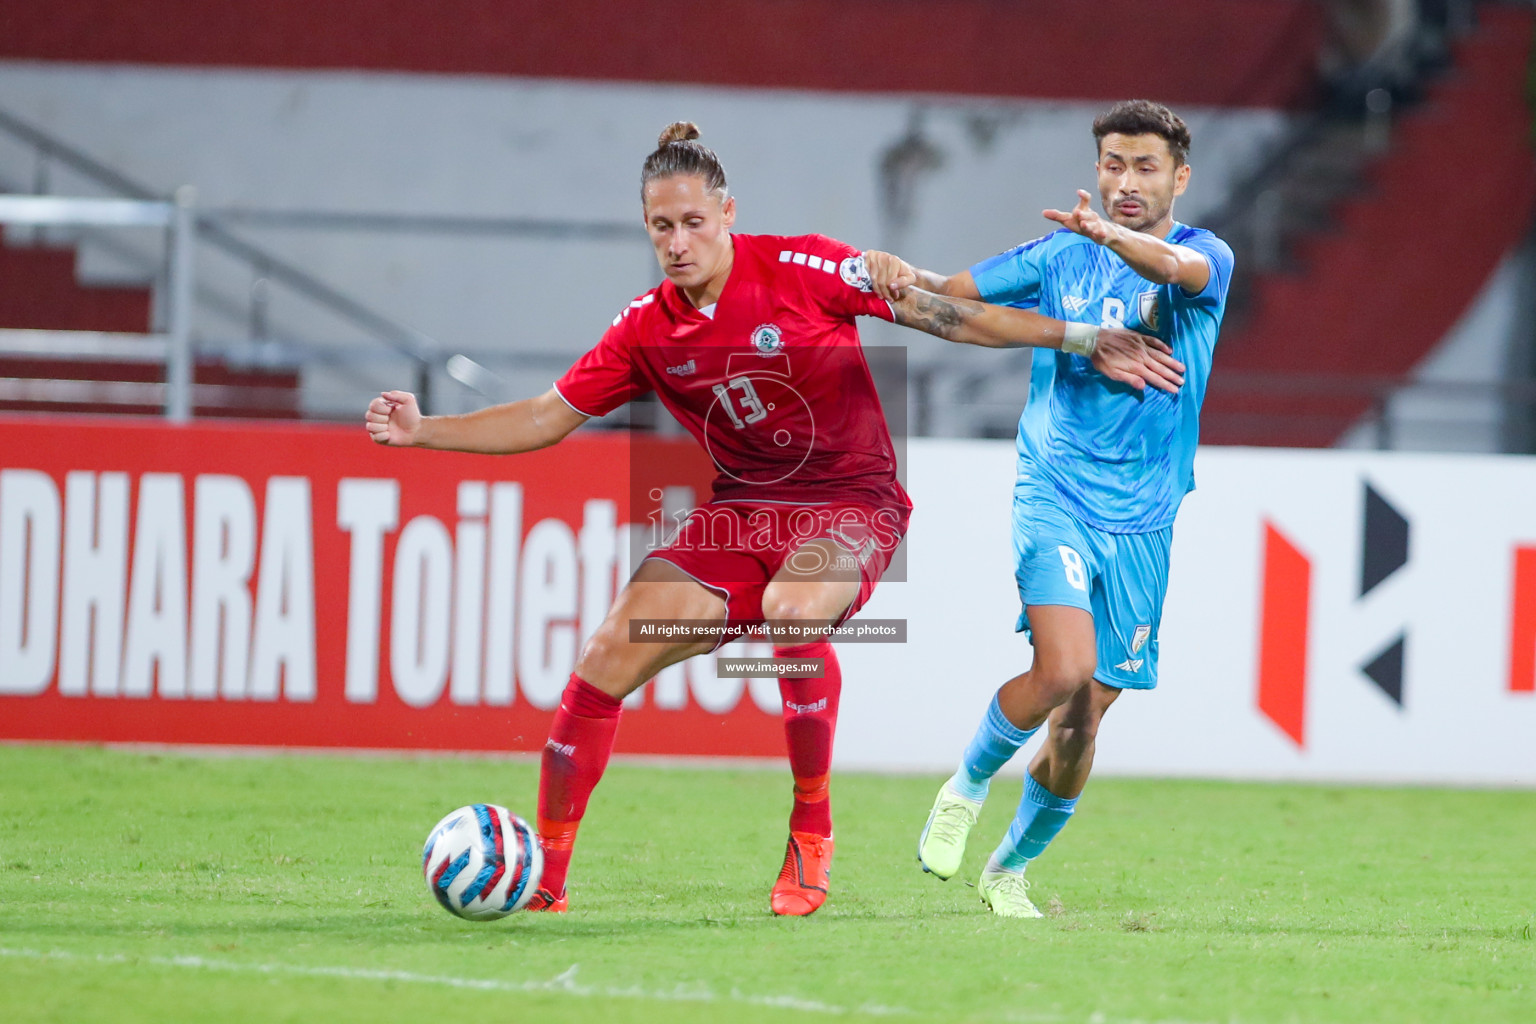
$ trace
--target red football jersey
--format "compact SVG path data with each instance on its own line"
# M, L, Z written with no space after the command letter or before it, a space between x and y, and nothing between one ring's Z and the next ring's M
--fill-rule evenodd
M734 264L711 317L695 308L669 280L629 304L600 341L554 385L562 398L578 412L597 417L650 390L705 447L719 471L713 486L714 500L808 503L853 502L907 509L911 504L897 481L894 448L854 322L861 314L893 320L890 305L874 295L859 251L819 234L795 237L734 234Z

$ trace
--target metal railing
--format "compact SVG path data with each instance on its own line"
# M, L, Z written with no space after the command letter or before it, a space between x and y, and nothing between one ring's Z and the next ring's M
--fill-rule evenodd
M513 386L503 374L529 365L544 370L552 363L569 364L569 353L452 353L426 333L384 313L240 233L240 229L438 235L587 242L645 242L645 234L637 223L587 222L543 218L200 207L191 210L192 243L172 248L187 259L200 243L247 268L251 286L238 297L207 283L215 275L201 274L194 289L187 274L172 273L169 258L131 245L108 230L86 230L83 241L153 282L161 314L177 309L178 329L187 331L192 351L214 351L232 360L268 364L282 359L308 367L358 371L379 365L379 346L413 366L411 385L425 408L434 405L434 381L452 381L487 399L507 397ZM34 158L30 181L0 181L0 189L42 197L54 190L61 168L79 177L90 192L99 189L125 200L164 204L168 201L151 188L9 112L0 109L0 134L29 148ZM313 335L272 330L273 286L304 300L361 334L364 344L325 343ZM193 315L198 309L246 322L247 339L190 337ZM152 347L113 350L128 360L154 351ZM48 354L68 356L51 338ZM189 290L180 299L170 293L181 286Z
M247 298L251 323L265 322L266 281L281 286L339 317L416 367L415 390L429 402L434 373L494 402L521 396L536 373L546 382L570 363L566 352L461 352L450 355L432 337L376 310L238 233L240 228L512 237L589 242L644 241L639 225L526 218L197 207L189 189L174 202L9 113L0 110L0 132L31 147L37 158L31 188L45 194L54 183L53 166L67 168L120 199L68 199L50 196L0 196L0 223L87 225L102 229L139 226L162 227L170 237L169 259L154 259L164 329L142 335L83 332L0 331L0 355L164 363L168 368L166 385L138 382L52 382L52 389L32 387L38 401L78 401L82 387L113 390L124 404L161 404L173 418L186 419L194 405L219 404L216 388L192 383L194 305L210 302L192 256L202 242L247 266L258 285ZM1010 432L1027 394L1027 358L1006 365L914 367L909 418L913 434L989 436ZM1373 424L1379 447L1395 447L1405 420L1392 406L1403 391L1497 404L1504 419L1524 416L1536 424L1536 384L1519 380L1480 384L1444 384L1393 379L1339 384L1357 390L1373 411L1357 422ZM267 342L253 329L247 348L315 365L355 369L380 355L373 345L343 351L299 342ZM1258 393L1314 393L1319 383L1277 379L1244 384ZM1233 195L1263 204L1264 191L1243 187ZM220 351L239 352L238 345L225 345Z
M191 325L196 232L193 188L178 189L174 202L140 199L100 199L45 196L0 196L0 223L26 225L82 225L102 227L155 227L169 231L171 242L167 276L167 330L162 334L146 334L40 330L0 330L0 355L29 358L64 358L163 363L167 370L162 400L167 418L177 423L191 419L192 356Z
M1311 374L1221 371L1212 374L1222 401L1208 403L1202 417L1202 437L1251 437L1256 444L1268 437L1314 436L1328 443L1383 450L1536 452L1536 378L1517 376L1496 380L1443 380L1319 373ZM1015 365L986 376L946 367L915 368L911 373L909 422L914 436L1012 437L1028 396L1028 368ZM1291 402L1296 411L1281 411Z
M194 296L192 276L197 243L203 243L250 266L261 279L275 282L355 327L363 334L415 363L416 389L426 404L430 393L433 365L440 347L429 335L375 310L273 252L233 233L219 216L195 210L193 192L183 189L174 201L9 112L0 109L0 133L33 150L35 161L31 196L6 196L7 201L98 203L138 202L134 208L149 211L184 210L188 228L174 240L164 276L169 336L183 332L176 344L183 348L170 361L176 375L168 383L175 402L187 400L191 383L191 324ZM68 199L50 196L54 164L67 168L95 186L115 195L116 199ZM143 221L46 220L31 223L74 224L100 227L155 226L157 213L149 212ZM52 354L67 355L61 348Z
M1511 377L1493 381L1415 379L1389 376L1364 376L1318 373L1228 372L1220 375L1223 397L1300 399L1310 403L1337 401L1356 403L1366 411L1321 419L1313 414L1284 417L1268 413L1223 411L1221 419L1261 429L1321 425L1340 434L1354 433L1357 446L1397 451L1405 434L1412 432L1422 436L1413 449L1462 447L1454 444L1425 444L1422 435L1427 431L1439 432L1448 442L1471 431L1499 433L1498 451L1531 451L1536 444L1536 378ZM1433 414L1423 408L1428 404L1438 408Z

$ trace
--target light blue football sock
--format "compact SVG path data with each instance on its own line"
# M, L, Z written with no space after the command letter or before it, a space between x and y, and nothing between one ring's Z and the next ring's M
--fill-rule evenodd
M995 693L983 719L964 753L960 767L948 784L957 793L969 800L984 801L987 795L991 778L1018 750L1035 733L1036 729L1020 730L1005 718Z
M1056 796L1039 784L1030 774L1026 773L1024 791L1016 816L1007 834L990 858L986 869L1022 872L1029 861L1039 856L1065 825L1073 813L1078 800Z

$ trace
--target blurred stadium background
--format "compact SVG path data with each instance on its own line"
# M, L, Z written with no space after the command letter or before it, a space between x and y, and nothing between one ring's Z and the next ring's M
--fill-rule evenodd
M1491 0L574 0L559 4L487 0L0 0L0 955L0 1016L8 1020L417 1020L450 1004L489 1019L781 1020L826 1015L955 1020L1530 1021L1536 903L1528 871L1536 763L1536 180L1532 3ZM949 273L1047 230L1040 213L1093 186L1090 119L1114 99L1166 101L1192 126L1194 179L1176 214L1231 241L1238 268L1205 405L1198 489L1179 515L1157 693L1123 699L1106 721L1083 815L1034 871L1050 920L1029 934L980 917L973 892L919 877L908 858L937 774L951 766L990 690L1028 664L1010 573L1011 436L1027 391L1027 357L954 347L877 322L860 329L907 365L888 393L916 511L904 561L862 614L907 622L905 644L847 644L838 748L839 888L811 923L769 919L765 891L781 854L788 783L778 773L706 769L783 764L777 681L719 679L710 657L668 670L632 698L578 855L572 915L467 930L422 894L414 844L449 807L487 799L532 812L536 753L580 642L600 622L652 515L691 507L708 483L678 455L694 447L654 402L640 401L550 450L507 459L376 450L359 429L364 404L383 387L415 389L432 413L541 393L659 273L637 215L638 167L668 121L696 120L730 172L743 232L820 232ZM487 760L309 757L314 748L494 753ZM299 756L206 759L182 753L203 747L298 748ZM1004 827L1012 793L987 805L991 833ZM635 485L663 475L659 509Z
M682 115L699 122L731 171L745 230L826 233L949 271L1045 231L1038 210L1065 203L1089 180L1088 120L1110 100L1147 92L1181 110L1194 128L1196 178L1177 213L1233 242L1239 268L1204 421L1209 443L1495 452L1536 449L1531 230L1530 4L1456 0L1192 0L1173 5L1044 3L619 0L564 5L342 1L5 3L0 53L0 185L7 195L185 201L191 210L188 294L177 299L171 230L78 222L133 215L124 208L5 206L0 409L152 412L166 403L166 338L191 344L198 415L350 419L372 390L412 382L439 412L536 391L596 338L617 307L659 280L635 213L636 169L661 124ZM867 341L909 346L911 435L1010 437L1026 368L870 328Z
M359 411L383 387L416 389L429 411L450 412L541 392L659 272L636 213L636 168L668 121L694 119L731 173L743 231L827 234L949 272L1045 231L1042 208L1066 206L1092 180L1091 118L1114 99L1145 93L1176 107L1193 126L1195 174L1175 213L1232 241L1238 270L1205 404L1200 489L1184 507L1165 629L1167 694L1129 705L1100 765L1117 772L1451 781L1536 779L1530 744L1536 640L1536 452L1536 207L1530 3L1387 0L1194 0L1149 11L1134 2L1002 4L972 0L411 4L392 0L102 3L0 4L0 407L10 438L0 476L0 693L10 737L536 750L571 661L623 582L645 523L696 503L707 479L674 458L692 446L654 401L638 401L558 448L505 461L386 452L360 442ZM892 701L877 681L953 675L950 641L967 647L965 695L1017 672L1028 646L1007 634L1014 599L1006 573L1009 439L1027 390L1028 354L968 349L874 322L864 340L906 361L886 395L918 511L906 558L866 613L915 624L904 645L851 645L842 765L941 768L972 727L969 701ZM701 659L634 697L621 752L777 755L775 683L720 680ZM1450 762L1423 753L1449 727L1476 753ZM1221 740L1195 739L1188 722L1218 707ZM640 476L666 466L660 503L638 497Z

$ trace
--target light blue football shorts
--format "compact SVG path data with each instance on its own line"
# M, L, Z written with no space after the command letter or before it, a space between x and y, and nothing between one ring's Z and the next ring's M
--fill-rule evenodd
M1065 510L1045 487L1025 485L1016 488L1013 509L1013 532L1016 580L1022 605L1065 605L1090 611L1095 625L1097 653L1096 680L1117 688L1151 689L1156 686L1160 620L1167 587L1172 527L1141 534L1112 534L1082 522ZM1021 611L1016 630L1029 632L1027 611Z

